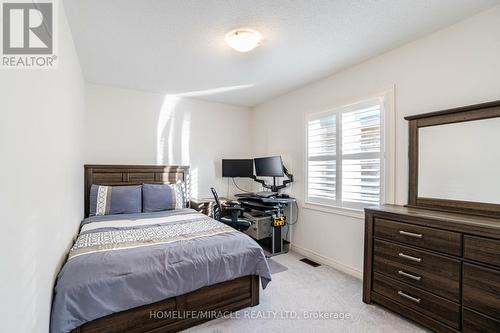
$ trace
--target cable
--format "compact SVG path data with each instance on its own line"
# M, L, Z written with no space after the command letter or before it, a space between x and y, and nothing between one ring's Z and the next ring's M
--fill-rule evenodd
M237 189L244 192L245 193L249 193L252 191L248 191L241 188L237 185L234 178L232 178L232 180L234 184Z
M293 225L297 224L298 221L299 207L296 200L295 202L294 200L294 205L296 209L296 213L295 220L293 223L289 223L288 225Z
M296 208L296 214L295 221L292 223L288 223L285 239L288 239L290 228L290 226L294 225L298 223L299 207L297 201L294 201L294 205ZM290 209L292 209L291 207Z

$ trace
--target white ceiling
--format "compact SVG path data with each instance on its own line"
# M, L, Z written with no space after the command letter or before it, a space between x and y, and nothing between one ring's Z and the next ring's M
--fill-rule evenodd
M201 99L238 105L253 106L313 81L430 33L500 3L499 0L247 0L65 0L65 7L85 77L89 82L168 94L181 93ZM262 45L254 51L244 54L235 52L224 44L224 36L227 31L240 27L249 27L260 31L265 39Z

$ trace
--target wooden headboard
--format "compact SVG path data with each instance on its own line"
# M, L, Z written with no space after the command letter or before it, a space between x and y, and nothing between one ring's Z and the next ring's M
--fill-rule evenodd
M89 216L89 201L90 189L92 184L114 186L133 185L137 185L145 183L162 184L174 183L180 180L185 182L189 193L189 166L176 166L154 165L84 165L85 172L84 175L84 187L85 217Z

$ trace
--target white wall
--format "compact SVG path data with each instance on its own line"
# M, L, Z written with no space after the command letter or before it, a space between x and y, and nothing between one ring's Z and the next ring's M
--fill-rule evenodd
M407 124L403 116L500 99L500 5L492 9L455 25L317 82L313 83L256 107L254 122L262 125L255 128L254 145L256 152L260 154L272 153L285 155L294 164L292 169L297 181L292 192L302 203L304 198L304 120L305 114L322 110L364 97L395 86L396 132L396 203L405 204L407 200L407 175L408 171L407 150L408 141ZM310 254L318 254L320 258L355 274L362 271L364 221L360 219L302 208L300 215L300 220L294 231L292 241L297 248L306 250ZM282 135L271 135L276 124L280 124Z
M228 189L228 179L220 178L221 158L250 158L252 149L252 110L247 108L197 100L179 96L150 93L99 85L87 84L86 148L85 162L101 164L150 164L191 165L192 197L211 197L210 187L215 186L221 196L226 196ZM250 189L249 181L238 180L238 186ZM237 192L231 183L230 193Z
M84 84L77 57L61 3L59 7L59 67L54 70L0 70L0 188L0 218L1 222L0 261L1 272L0 295L0 307L2 332L48 332L53 287L56 276L75 235L83 214L83 154Z

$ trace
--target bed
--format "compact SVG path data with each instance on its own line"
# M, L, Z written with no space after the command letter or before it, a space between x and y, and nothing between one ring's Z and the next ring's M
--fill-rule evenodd
M51 316L51 332L137 332L175 332L259 303L259 282L265 287L271 279L269 268L261 248L246 235L189 208L143 213L96 216L89 217L89 198L92 184L114 186L173 183L183 181L189 186L189 168L177 166L141 166L85 165L85 216L79 234L57 279Z

